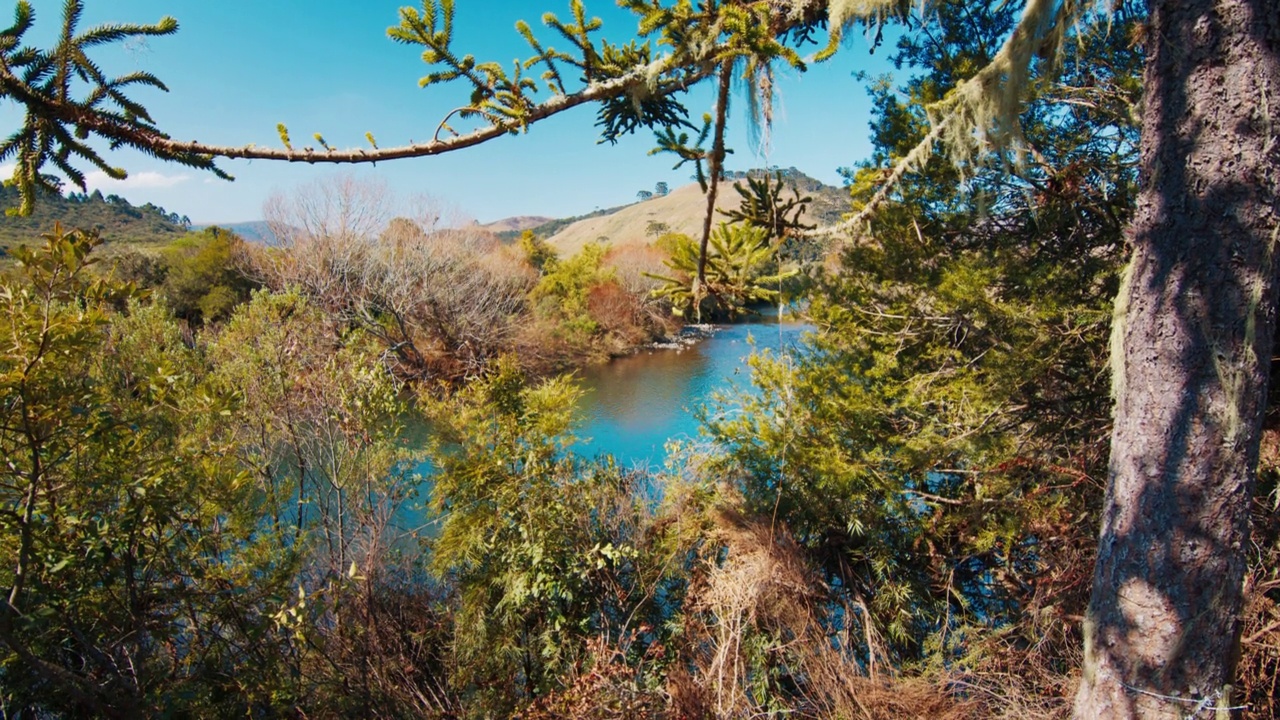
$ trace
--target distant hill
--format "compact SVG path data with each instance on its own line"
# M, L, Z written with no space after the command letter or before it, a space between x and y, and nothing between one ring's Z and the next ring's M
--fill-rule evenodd
M162 243L171 241L187 233L191 222L186 218L149 203L138 207L115 195L103 196L98 190L91 194L73 193L67 196L47 195L39 198L34 211L30 217L0 216L0 245L6 248L13 245L34 243L57 222L64 227L99 231L107 242ZM19 197L17 188L0 186L0 208L7 209L19 206Z
M624 206L600 210L577 217L554 219L538 216L517 216L473 227L506 242L513 242L523 231L531 229L545 239L563 255L575 254L587 242L605 239L616 248L645 245L664 232L682 232L696 237L701 231L705 200L698 185L690 184L668 194ZM121 197L95 192L91 194L73 193L65 197L52 195L41 198L32 216L24 218L0 216L0 253L9 246L34 242L57 222L67 227L99 230L108 243L167 243L207 224L193 228L188 219L149 203L137 208ZM836 222L850 208L846 190L828 186L792 168L782 171L784 179L815 199L805 217L806 222L824 224ZM274 237L265 222L216 223L251 242L268 242ZM731 179L722 183L717 204L719 208L737 208L741 201L733 186L734 182L763 171L731 174ZM18 206L17 189L0 186L0 209Z
M276 238L275 234L265 221L248 221L250 222L226 223L212 223L193 226L192 230L202 230L208 227L217 227L231 232L248 242L263 244L272 243Z
M695 182L662 196L567 221L561 221L536 228L562 256L574 254L591 241L607 241L616 248L647 244L665 232L683 233L696 237L701 234L707 199ZM802 220L808 223L829 224L838 221L849 208L848 194L844 189L828 186L793 169L782 171L788 187L794 184L804 194L814 198ZM751 171L722 182L718 190L717 209L735 209L741 206L741 197L734 189L735 182L742 181L749 175L756 176L764 171ZM790 190L785 190L784 197L790 197ZM718 212L715 220L725 219Z
M517 235L523 231L532 229L553 221L554 218L539 216L515 216L484 224L476 224L478 228L489 231L498 235L513 233Z
M565 228L579 221L611 215L631 205L623 205L610 208L600 209L581 215L551 220L532 229L535 234L543 238L548 238L555 235ZM518 237L519 233L513 233L512 238Z

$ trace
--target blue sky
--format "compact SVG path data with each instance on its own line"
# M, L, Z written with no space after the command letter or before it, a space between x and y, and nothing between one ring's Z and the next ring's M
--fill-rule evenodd
M465 101L465 87L418 88L418 79L428 71L415 49L389 41L384 33L404 3L388 0L86 0L85 26L108 21L151 22L170 14L182 24L177 35L106 51L98 56L109 74L148 69L167 83L171 92L146 91L136 95L173 137L222 144L280 145L275 124L287 123L296 146L320 131L333 147L364 146L364 134L371 131L383 147L428 138L446 112ZM344 172L378 176L406 195L426 194L482 223L513 215L567 216L634 201L636 192L663 180L673 187L689 182L690 168L674 171L669 156L647 157L654 139L646 132L612 145L597 143L593 108L582 107L533 126L529 133L438 157L402 160ZM862 37L853 37L837 57L802 74L786 71L780 79L777 117L767 158L751 151L743 102L738 95L729 137L732 169L766 164L795 167L832 184L838 183L837 167L853 164L869 155L868 98L854 72L888 73L887 48L871 55ZM258 161L222 161L222 167L237 178L233 183L122 151L110 161L129 170L132 177L120 183L95 175L93 184L137 203L153 202L200 222L228 222L258 219L265 199L343 169ZM538 21L547 10L569 18L568 0L458 0L455 45L482 60L510 61L529 53L513 26L518 19L527 19L547 45L565 45ZM609 0L587 0L587 11L605 20L604 37L622 42L634 36L636 21ZM62 0L33 0L37 15L36 41L44 42L59 25ZM703 87L690 94L688 104L694 118L711 109L711 88ZM0 132L9 132L21 119L15 104L0 101Z

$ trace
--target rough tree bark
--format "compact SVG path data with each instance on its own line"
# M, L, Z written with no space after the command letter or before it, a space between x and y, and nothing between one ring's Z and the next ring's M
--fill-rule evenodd
M1228 705L1237 651L1248 526L1275 325L1277 266L1274 250L1280 231L1280 112L1280 4L1273 0L1149 0L1139 206L1128 235L1133 257L1118 303L1113 341L1116 406L1109 476L1092 598L1085 626L1085 668L1074 711L1077 719L1205 717Z

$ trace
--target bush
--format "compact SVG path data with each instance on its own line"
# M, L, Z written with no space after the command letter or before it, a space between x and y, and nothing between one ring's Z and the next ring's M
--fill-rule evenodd
M243 272L243 262L246 254L245 243L235 234L216 228L210 228L199 233L186 236L164 250L162 257L166 269L160 289L176 316L197 325L225 320L236 306L248 300L250 294L258 285Z

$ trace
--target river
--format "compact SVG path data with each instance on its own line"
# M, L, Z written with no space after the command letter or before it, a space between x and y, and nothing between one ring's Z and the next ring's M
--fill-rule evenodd
M584 395L580 403L583 423L577 432L582 439L574 449L587 456L612 454L621 467L660 467L666 455L664 448L669 440L697 439L700 428L695 412L718 392L751 388L748 358L754 350L797 346L810 325L766 319L759 322L714 326L709 337L681 349L649 349L579 372Z
M583 395L579 403L578 443L571 449L584 456L612 455L620 467L660 469L666 457L665 446L670 440L698 439L700 426L695 412L719 392L728 392L736 388L751 391L749 357L754 350L797 346L811 325L793 322L778 323L775 316L756 322L712 326L707 337L678 349L643 349L637 353L577 372ZM423 530L435 526L422 506L404 509L400 522ZM431 463L425 460L416 469L430 484ZM416 427L415 442L424 442L429 429L424 425Z

